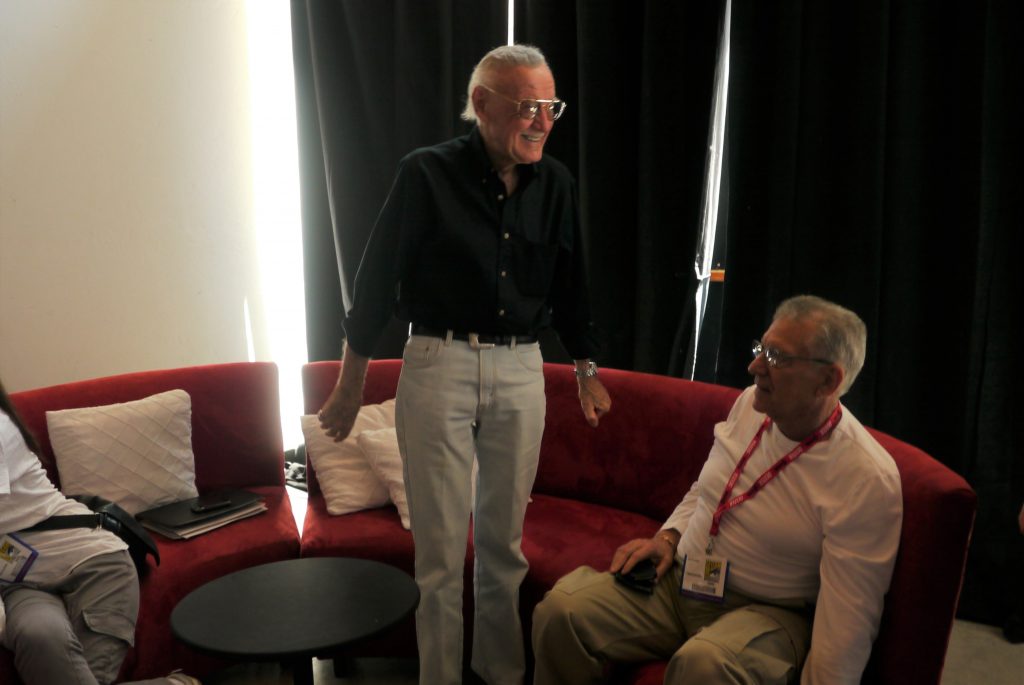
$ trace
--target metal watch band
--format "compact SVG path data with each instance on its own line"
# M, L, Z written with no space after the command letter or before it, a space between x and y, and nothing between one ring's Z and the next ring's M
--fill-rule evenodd
M598 368L595 362L591 361L588 361L582 371L578 366L575 370L575 374L578 379L594 377L598 375Z

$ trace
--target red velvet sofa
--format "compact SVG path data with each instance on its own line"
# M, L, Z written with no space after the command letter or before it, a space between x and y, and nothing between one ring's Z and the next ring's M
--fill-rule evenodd
M732 388L634 372L603 369L600 374L614 401L613 411L593 430L582 420L571 366L545 364L547 416L537 479L526 517L522 546L531 566L521 591L521 613L528 636L533 608L557 579L582 564L606 569L615 547L632 538L656 532L700 472L713 440L713 425L725 418L739 391ZM900 550L877 641L863 680L867 683L939 683L958 598L976 504L976 495L962 478L920 450L883 433L871 431L895 459L903 480L904 518ZM329 516L312 467L308 464L309 498L302 539L302 556L344 555L380 560L413 572L413 542L392 506L339 516ZM339 375L339 362L316 362L303 368L305 410L313 414L325 400ZM401 361L380 360L371 362L364 393L364 404L377 403L395 396ZM415 655L413 620L385 638L364 646L359 655ZM666 662L619 668L611 682L650 685L661 684ZM472 545L466 559L465 617L472 616L471 571ZM467 618L466 633L470 640L471 621Z
M219 576L254 565L299 557L299 534L284 485L284 458L281 434L277 367L269 363L237 363L133 373L59 385L12 394L12 402L41 444L41 459L52 481L59 486L59 479L47 432L45 411L104 405L135 400L172 389L184 389L192 401L192 438L198 491L203 492L224 487L242 487L263 495L269 511L186 541L173 541L154 534L162 559L158 568L150 557L148 572L143 574L135 646L128 652L118 680L132 680L164 676L178 668L199 677L227 664L188 648L173 637L168 617L179 600L199 586ZM14 666L12 653L0 646L0 683L20 684Z

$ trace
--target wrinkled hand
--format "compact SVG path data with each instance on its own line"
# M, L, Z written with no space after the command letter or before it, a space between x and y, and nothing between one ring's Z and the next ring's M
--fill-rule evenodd
M361 396L357 394L354 398L336 388L318 413L321 427L325 430L327 435L337 442L345 440L351 432L361 406Z
M660 580L664 573L668 571L674 561L674 550L670 550L667 542L658 538L642 538L629 541L618 548L613 556L609 570L612 574L621 571L628 574L638 562L644 559L651 559L656 565L657 578Z
M597 427L601 418L611 410L611 398L597 376L582 378L578 379L580 403L586 420L591 427Z

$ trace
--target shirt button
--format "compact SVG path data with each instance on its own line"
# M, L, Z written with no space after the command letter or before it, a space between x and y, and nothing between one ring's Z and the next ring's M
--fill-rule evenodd
M498 312L498 315L503 317L505 315L505 311L504 309L500 309Z
M507 241L510 237L510 233L506 232L503 234L503 238Z
M503 194L499 194L497 197L498 202L499 201L503 201L504 200L504 196Z
M503 278L507 277L507 271L503 270L500 272L500 276Z

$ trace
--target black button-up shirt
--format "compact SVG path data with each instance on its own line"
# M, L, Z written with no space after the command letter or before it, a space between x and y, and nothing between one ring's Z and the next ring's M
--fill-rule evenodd
M478 128L468 135L410 153L401 161L394 184L376 222L356 276L353 304L344 323L349 346L361 355L370 356L390 316L438 330L451 329L460 333L535 335L548 325L555 329L568 353L575 359L589 358L598 351L591 321L574 180L565 166L548 156L535 164L519 165L517 189L510 197L489 160Z

